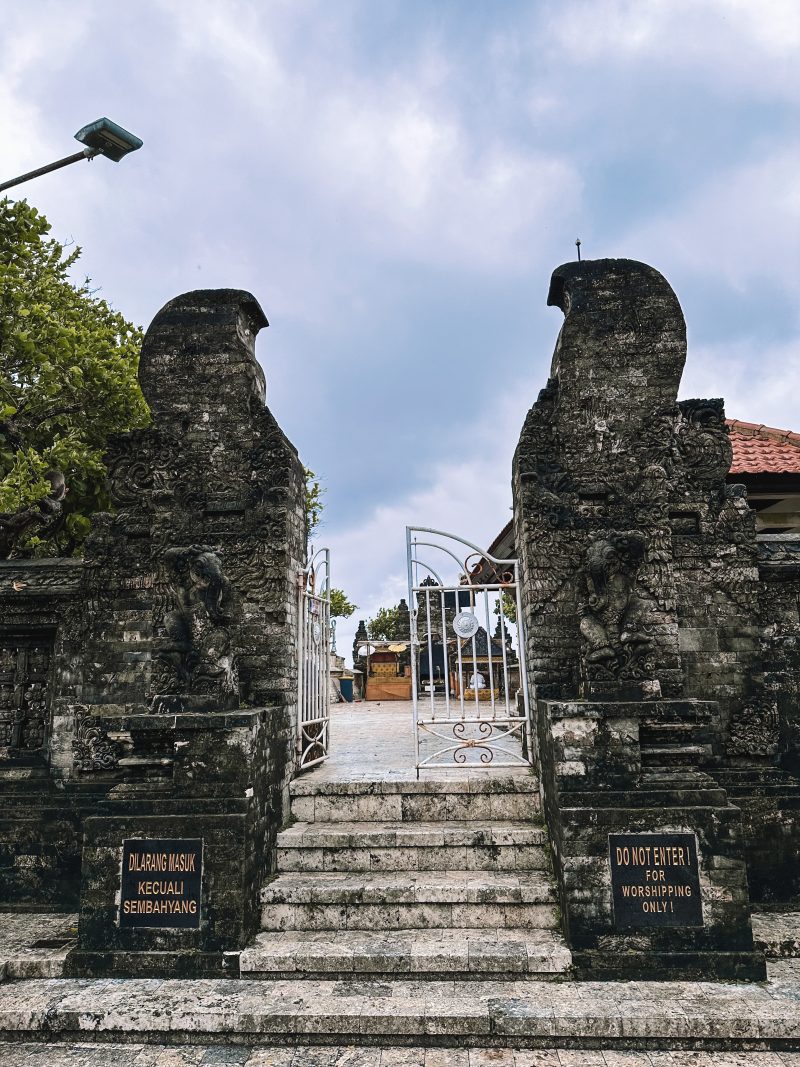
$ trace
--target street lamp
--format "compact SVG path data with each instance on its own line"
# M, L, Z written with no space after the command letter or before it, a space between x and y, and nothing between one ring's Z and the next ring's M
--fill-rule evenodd
M102 118L78 130L74 138L86 146L84 150L0 184L0 192L17 185L84 159L91 159L97 155L102 155L118 163L125 155L140 148L143 141L107 118Z

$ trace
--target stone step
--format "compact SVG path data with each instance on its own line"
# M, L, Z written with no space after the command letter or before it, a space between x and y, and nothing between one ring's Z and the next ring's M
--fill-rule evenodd
M496 820L513 821L534 819L539 811L538 779L531 775L460 779L363 780L316 782L312 779L298 779L291 783L291 813L294 819L303 822L436 822Z
M643 748L651 746L668 746L705 745L713 741L713 734L711 728L704 724L699 725L691 722L684 723L649 723L640 725L640 742Z
M328 979L380 974L387 976L407 975L467 979L472 976L501 975L510 978L567 974L572 957L560 935L554 931L538 929L505 930L471 929L439 930L399 929L388 934L362 931L261 933L240 956L240 972L243 977L265 978L318 975Z
M692 766L699 763L703 763L713 758L713 745L707 744L643 745L641 747L641 757L643 765L663 767L672 767L686 765Z
M457 904L437 902L433 903L339 904L269 904L262 907L261 930L266 931L309 931L431 929L441 930L461 928L501 929L553 929L558 921L555 904L513 903L471 903Z
M683 789L648 791L644 785L636 789L621 791L590 791L582 792L574 798L582 807L597 808L663 808L679 806L688 807L726 807L728 800L725 790L720 788L699 790L691 789Z
M12 914L4 911L0 916L0 979L55 978L63 976L65 958L76 943L78 915L74 913L62 913L24 912Z
M278 834L277 862L279 871L366 871L441 870L533 870L549 868L549 852L546 830L527 822L497 822L412 823L386 822L298 823Z
M751 917L754 942L756 946L763 949L768 959L800 959L800 911L786 911L753 913Z
M556 899L549 875L536 871L520 873L503 872L430 871L424 872L351 873L287 873L279 875L261 889L261 903L266 904L316 903L324 904L469 903L543 903Z
M0 768L0 787L12 786L19 783L36 782L48 782L50 776L48 767L38 764L28 765L22 764L8 764Z
M359 981L206 979L37 980L0 982L0 1032L9 1042L30 1041L159 1042L169 1043L180 1060L178 1046L215 1044L440 1045L619 1050L642 1048L741 1049L751 1052L800 1047L800 1023L796 980L784 975L766 983L624 982L484 981L457 982L365 979ZM577 1054L558 1061L588 1064L600 1056ZM205 1053L204 1062L227 1058L222 1054ZM528 1065L538 1059L536 1051L525 1053ZM786 968L796 961L782 961L775 966Z

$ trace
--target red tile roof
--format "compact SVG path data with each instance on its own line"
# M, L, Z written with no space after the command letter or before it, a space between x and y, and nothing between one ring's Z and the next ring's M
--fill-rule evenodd
M727 422L733 447L733 459L731 467L731 474L783 474L787 473L800 474L800 434L789 431L729 418Z

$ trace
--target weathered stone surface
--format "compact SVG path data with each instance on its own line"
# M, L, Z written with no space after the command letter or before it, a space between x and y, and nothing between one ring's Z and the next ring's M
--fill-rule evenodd
M106 458L114 513L96 517L83 561L5 561L0 564L0 674L13 657L26 707L15 710L0 774L6 818L0 828L0 898L12 906L76 906L83 832L80 944L69 965L77 972L173 973L226 968L225 951L241 948L258 927L258 891L274 860L273 840L288 811L288 784L294 770L297 664L297 579L305 554L304 473L296 452L265 406L265 380L254 354L255 335L267 322L254 297L237 289L190 292L167 303L146 332L139 377L153 416L151 427L113 437ZM122 840L135 837L202 838L205 842L201 928L195 931L119 930L116 918ZM4 718L0 705L0 746Z
M800 911L778 911L752 914L753 937L758 945L763 948L768 958L778 959L783 958L800 958Z
M796 1067L800 1057L795 1053L757 1051L745 1053L706 1052L662 1053L543 1049L527 1050L463 1047L416 1048L412 1047L356 1048L352 1046L269 1046L221 1045L210 1049L202 1045L183 1045L178 1049L167 1045L113 1044L101 1046L78 1043L60 1046L23 1043L7 1048L6 1067L73 1067L78 1063L83 1067L189 1067L193 1065L234 1064L244 1067L666 1067L770 1067Z
M251 1045L257 1042L355 1044L475 1045L553 1049L604 1049L671 1048L798 1049L800 1041L795 960L775 964L775 975L765 984L662 982L601 983L597 982L422 981L400 978L392 982L364 979L340 981L147 980L77 981L62 980L0 983L0 1034L2 1038L113 1042L161 1041Z
M752 946L745 854L755 858L765 813L747 807L745 817L727 799L725 774L751 764L755 753L778 755L776 690L786 675L786 654L774 657L775 677L767 687L759 628L759 572L754 520L742 489L725 483L732 453L721 400L676 400L686 349L684 320L676 296L659 272L631 260L568 263L554 272L548 301L565 312L548 383L528 415L514 459L516 543L521 564L530 684L537 697L536 722L545 814L555 850L565 928L580 974L758 977L764 968ZM611 908L607 834L660 831L696 835L704 918L702 928L623 931Z
M254 354L255 336L267 321L252 295L231 289L188 293L169 302L153 320L143 344L139 378L153 415L153 427L114 438L108 456L110 490L118 512L99 524L86 549L87 582L101 601L88 622L89 664L83 683L83 703L98 707L179 712L290 703L293 699L297 596L294 576L304 563L303 471L297 455L265 405L264 376Z
M77 914L65 913L0 913L0 980L62 977L65 959L76 943L77 933Z

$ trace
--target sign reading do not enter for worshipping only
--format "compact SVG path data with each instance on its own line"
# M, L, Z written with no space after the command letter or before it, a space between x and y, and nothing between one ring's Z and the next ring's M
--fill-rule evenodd
M612 893L616 928L702 926L703 922L696 839L694 833L609 834Z

